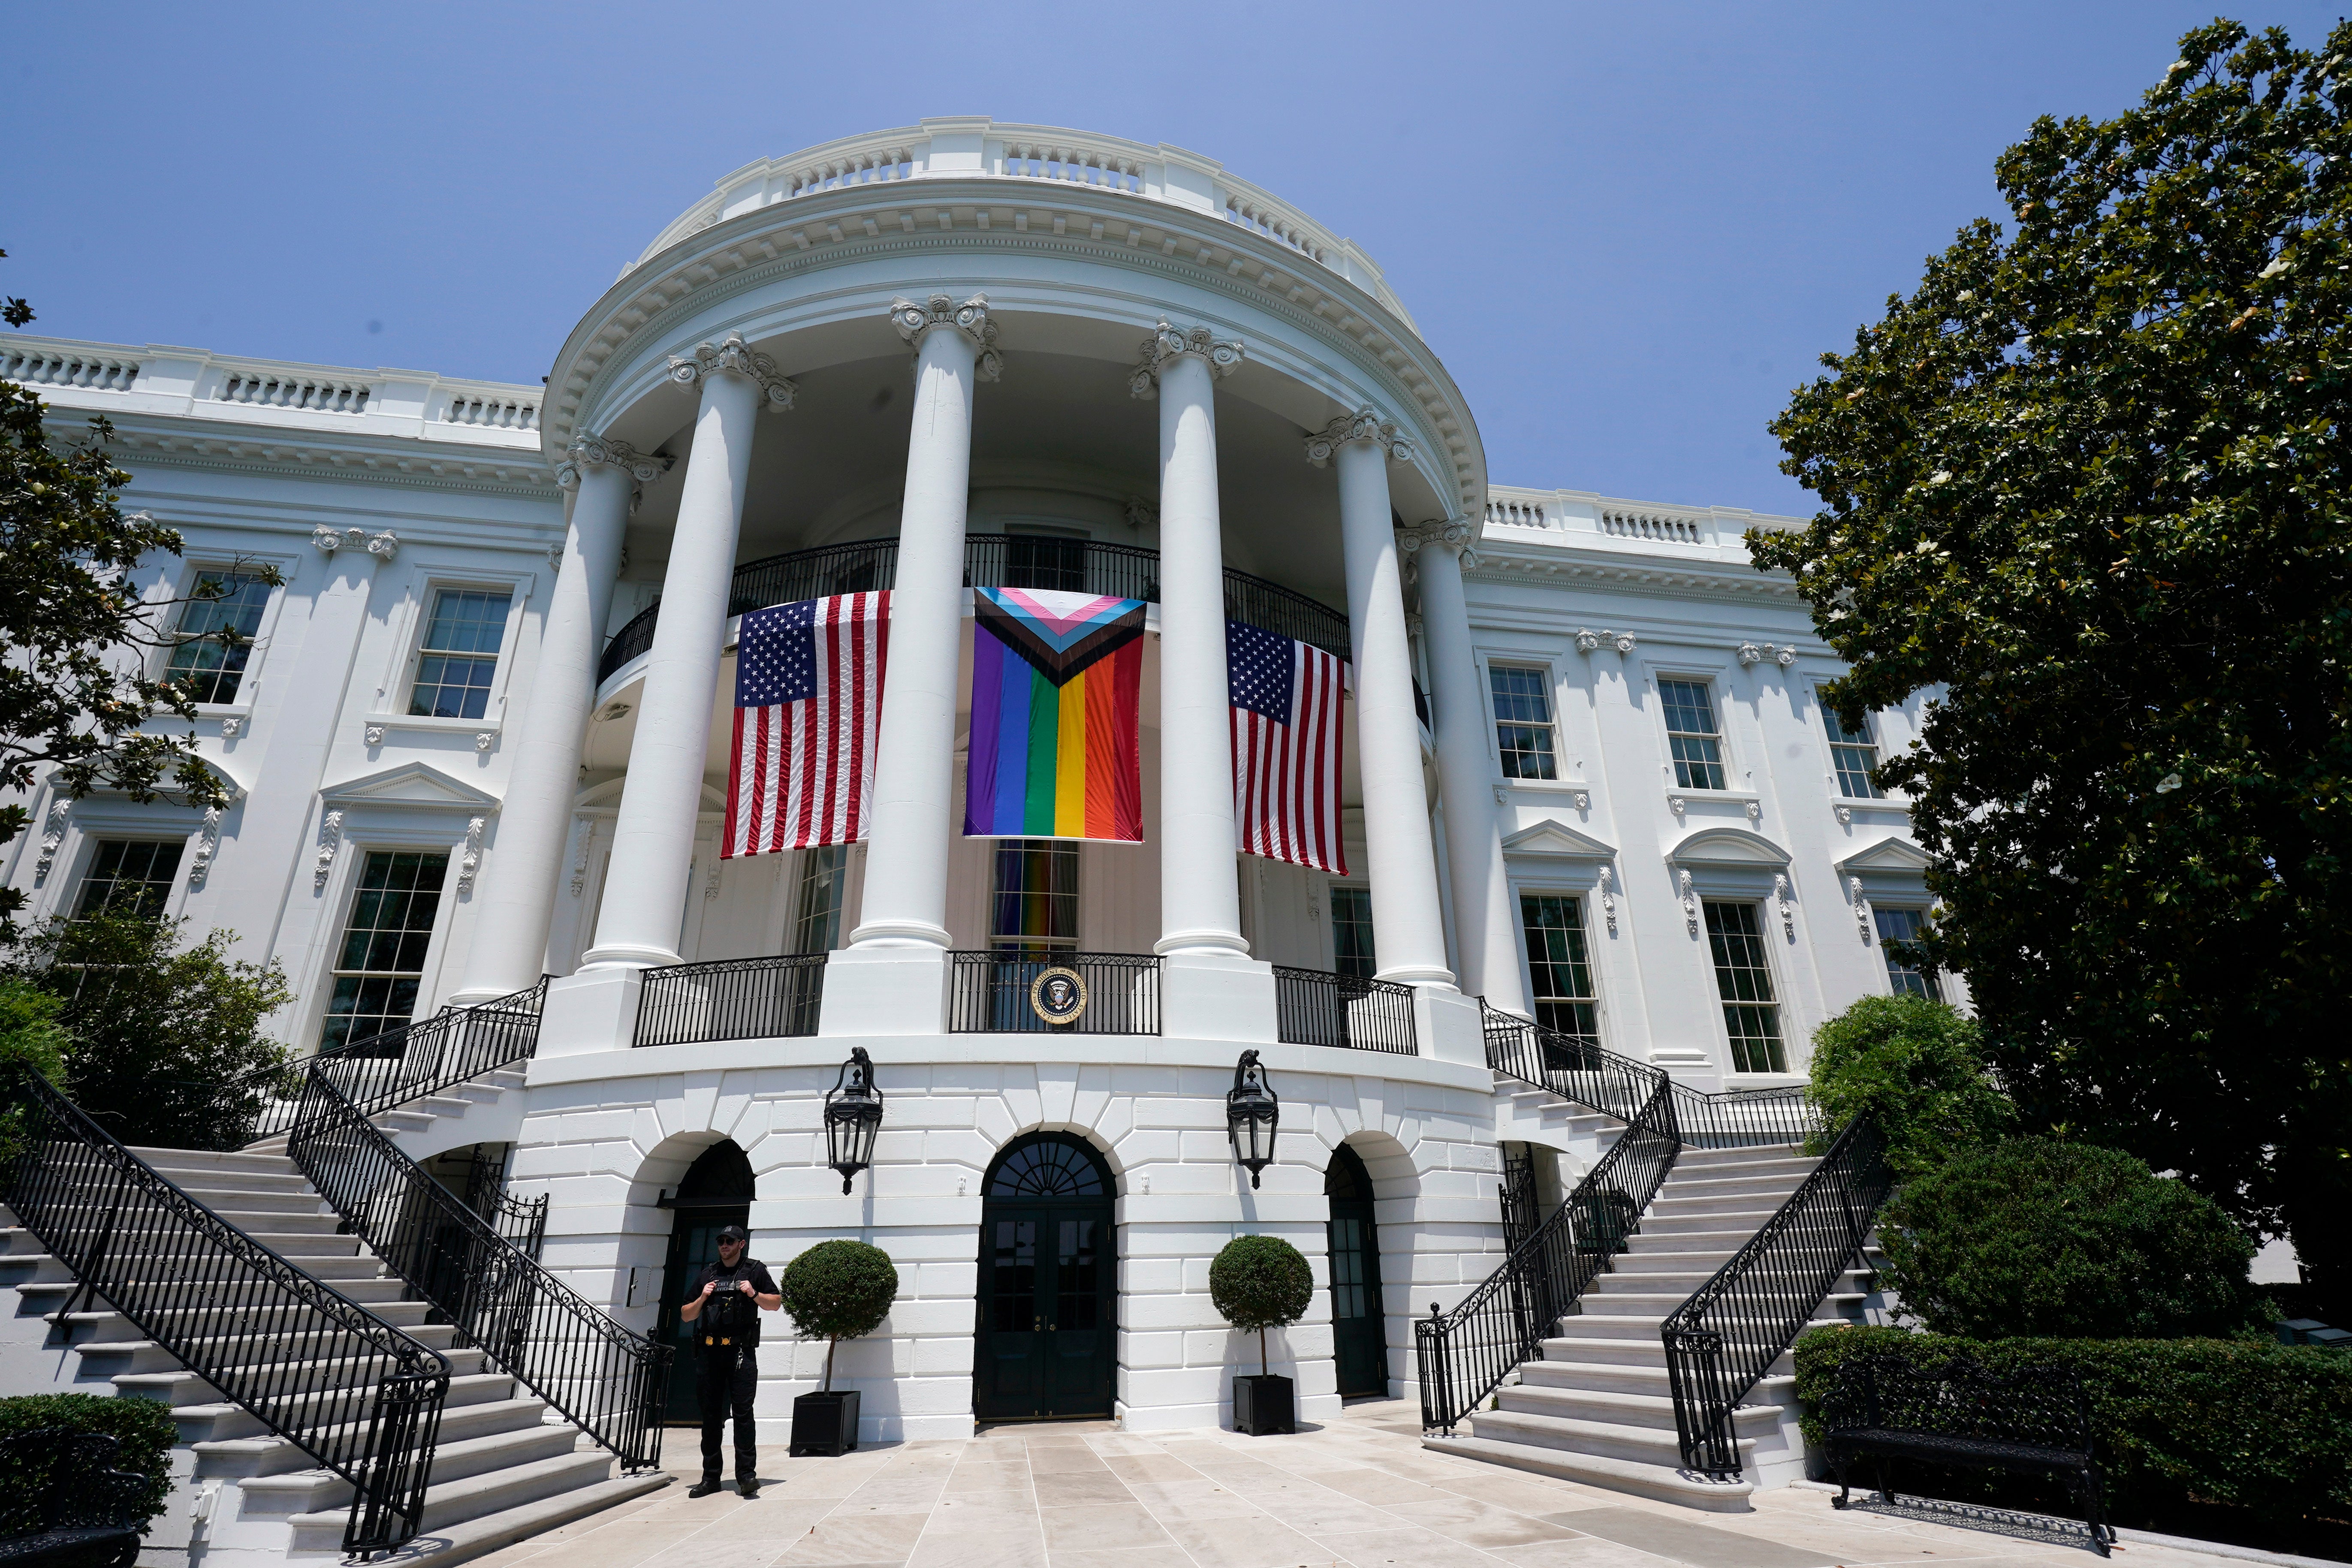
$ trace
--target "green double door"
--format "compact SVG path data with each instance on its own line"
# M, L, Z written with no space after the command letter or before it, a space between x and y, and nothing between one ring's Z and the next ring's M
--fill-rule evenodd
M982 1420L1107 1417L1112 1414L1116 1370L1114 1205L1106 1198L1035 1201L989 1200L983 1205L975 1372L975 1414Z
M1388 1392L1386 1333L1371 1181L1359 1155L1343 1144L1335 1151L1327 1173L1326 1191L1329 1205L1328 1240L1337 1384L1340 1395L1383 1395Z

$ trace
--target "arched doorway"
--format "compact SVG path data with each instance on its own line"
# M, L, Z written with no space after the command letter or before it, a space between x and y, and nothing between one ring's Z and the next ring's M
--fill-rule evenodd
M740 1147L730 1139L712 1145L697 1159L681 1180L675 1194L662 1197L661 1205L676 1211L666 1263L656 1335L673 1352L664 1417L667 1422L692 1425L700 1421L696 1385L697 1352L679 1311L689 1280L707 1263L717 1261L717 1233L729 1225L747 1226L755 1183L748 1157ZM757 1244L746 1250L757 1257Z
M1387 1394L1385 1330L1372 1186L1362 1159L1344 1143L1334 1150L1327 1170L1325 1192L1330 1206L1328 1235L1338 1392L1343 1396Z
M1117 1287L1113 1177L1099 1154L1081 1139L1060 1133L1034 1133L1013 1142L992 1163L983 1184L974 1371L974 1415L988 1421L1109 1416L1115 1397Z

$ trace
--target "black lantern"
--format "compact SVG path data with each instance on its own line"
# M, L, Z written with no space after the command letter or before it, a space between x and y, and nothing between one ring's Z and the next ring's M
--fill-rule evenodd
M844 1064L834 1089L826 1093L824 1116L830 1166L843 1176L843 1194L850 1194L855 1174L869 1166L883 1116L883 1095L873 1083L873 1066L864 1047L854 1047L849 1060Z
M1249 1171L1253 1190L1259 1186L1261 1171L1274 1160L1274 1145L1279 1118L1278 1097L1267 1082L1256 1049L1244 1051L1237 1063L1234 1086L1227 1097L1227 1122L1235 1160Z

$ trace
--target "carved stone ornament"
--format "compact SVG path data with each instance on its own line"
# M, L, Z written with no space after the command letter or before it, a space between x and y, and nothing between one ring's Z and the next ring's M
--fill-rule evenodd
M1843 826L1850 826L1853 820L1853 814L1851 808L1841 804L1834 808L1837 820Z
M35 870L36 886L40 885L50 872L58 851L62 843L70 809L70 803L63 798L54 801L48 811Z
M1459 557L1464 569L1475 569L1478 563L1476 552L1469 547L1473 531L1465 521L1452 517L1428 520L1415 526L1400 527L1397 531L1398 548L1410 582L1417 573L1417 556L1422 550L1433 546L1443 547Z
M365 552L389 564L395 560L399 543L394 533L388 530L369 537L365 544Z
M979 351L974 373L977 380L992 383L1001 379L1002 357L996 347L1000 327L991 317L984 294L976 294L959 304L947 293L933 293L924 304L901 297L894 300L889 309L890 320L903 340L919 352L923 336L935 328L950 328L961 333Z
M1764 650L1752 641L1747 641L1740 644L1737 651L1739 661L1743 666L1751 666L1759 662L1764 656Z
M476 733L474 740L477 751L480 752L488 752L495 743L497 737L496 731L483 731Z
M593 824L587 817L575 818L572 833L572 850L569 886L570 895L574 899L582 897L589 867L590 849L593 834Z
M1163 318L1157 324L1152 336L1143 341L1139 350L1142 360L1129 376L1130 395L1140 400L1153 400L1158 395L1158 379L1164 364L1188 354L1202 360L1209 368L1213 379L1229 374L1243 363L1246 350L1240 341L1217 339L1210 328L1201 325L1180 331Z
M223 813L222 807L213 806L205 809L199 835L191 855L187 884L192 891L204 887L211 865L217 852Z
M1850 899L1855 916L1859 936L1864 945L1867 946L1871 943L1873 933L1872 911L1864 895L1863 879L1856 875L1849 878Z
M1138 498L1131 498L1126 502L1125 520L1129 528L1139 532L1147 529L1156 529L1159 523L1159 509L1155 503Z
M319 843L314 860L314 890L323 890L330 878L341 839L343 813L340 809L328 811L322 817L319 832Z
M1612 868L1605 864L1599 868L1598 874L1600 900L1608 933L1612 936L1617 935L1617 909Z
M638 485L653 482L674 465L675 458L668 455L641 453L625 440L590 434L571 442L556 469L557 482L565 489L576 489L584 469L607 466L626 468Z
M1799 652L1793 645L1777 646L1769 642L1759 644L1751 640L1743 642L1738 648L1738 656L1742 666L1752 666L1769 658L1784 668L1793 666Z
M689 356L670 356L669 373L672 383L683 387L698 387L709 375L732 374L752 381L763 393L763 406L773 412L790 411L798 392L795 383L778 374L772 357L751 350L739 332L730 334L722 343L715 344L706 342L697 346Z
M221 734L224 741L236 739L242 731L246 720L241 716L231 715L224 718L221 721Z
M314 528L312 542L321 552L331 557L345 543L344 533L322 524ZM352 536L351 542L356 546L364 539L363 530L351 530Z
M1784 645L1778 649L1774 655L1776 662L1784 668L1792 667L1797 658L1797 650L1793 645Z
M1591 795L1589 792L1580 790L1573 793L1571 798L1575 808L1580 813L1588 813L1591 808Z
M715 900L719 893L723 861L714 858L706 878L703 895L707 900Z
M384 742L388 728L383 723L369 723L363 727L363 738L365 744L371 747L379 746Z
M1790 879L1784 874L1776 874L1774 883L1778 911L1788 940L1794 941L1796 935L1793 923L1793 909Z
M1355 413L1335 417L1323 430L1310 435L1304 443L1307 460L1318 468L1327 465L1339 447L1358 441L1377 441L1393 462L1411 463L1415 453L1411 442L1400 435L1398 426L1367 405Z
M1678 820L1684 818L1686 809L1686 801L1681 795L1674 795L1669 797L1669 807Z
M1753 800L1745 803L1745 812L1751 824L1760 823L1760 803Z
M468 820L456 887L460 895L470 894L479 865L486 820L483 816L474 816Z
M1693 876L1688 869L1681 869L1678 874L1681 901L1685 916L1687 931L1690 937L1696 938L1700 933L1700 905L1696 893Z
M1636 647L1636 636L1630 632L1619 633L1605 629L1596 632L1580 626L1575 634L1575 644L1580 652L1590 654L1605 647L1613 648L1621 654L1631 654Z

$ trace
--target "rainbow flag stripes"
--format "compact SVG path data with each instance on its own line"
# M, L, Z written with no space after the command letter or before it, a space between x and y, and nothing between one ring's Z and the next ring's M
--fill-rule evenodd
M964 833L971 837L1031 837L1141 842L1139 685L1145 605L1139 600L1041 590L977 588Z

